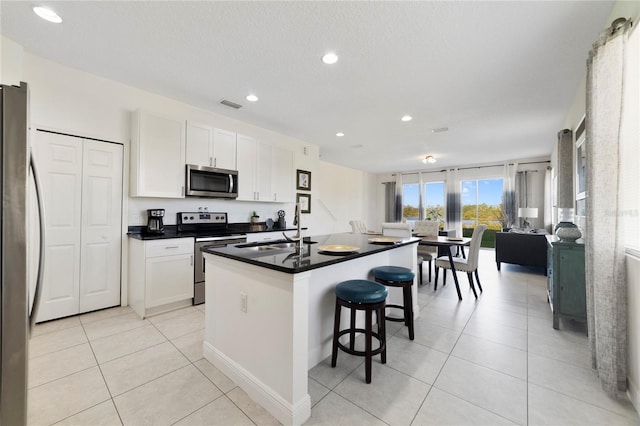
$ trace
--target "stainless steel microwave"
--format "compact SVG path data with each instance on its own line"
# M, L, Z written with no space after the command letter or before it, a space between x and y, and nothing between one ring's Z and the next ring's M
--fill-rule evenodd
M186 164L186 196L218 198L237 198L238 194L238 172L234 170L221 169L203 166Z

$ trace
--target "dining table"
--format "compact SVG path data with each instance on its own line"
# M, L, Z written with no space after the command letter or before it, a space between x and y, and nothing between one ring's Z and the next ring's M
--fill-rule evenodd
M462 297L456 272L455 265L450 247L460 247L469 246L472 238L462 237L432 236L422 236L418 234L417 237L421 240L418 244L423 245L447 248L446 252L447 252L459 300L462 300Z

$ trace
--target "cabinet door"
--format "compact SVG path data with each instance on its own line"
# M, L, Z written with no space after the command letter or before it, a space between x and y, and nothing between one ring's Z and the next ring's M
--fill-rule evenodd
M120 305L121 263L122 179L122 169L123 149L122 145L88 140L83 142L82 194L82 212L80 290L79 313Z
M585 283L584 250L576 248L561 248L555 256L559 256L558 262L559 268L553 273L558 275L559 293L560 313L563 314L586 318L586 296Z
M294 168L293 153L292 151L274 146L272 149L272 187L274 196L272 201L283 202L294 202L295 197L294 194Z
M271 172L272 164L271 165L272 157L272 146L267 143L258 141L257 145L256 164L256 184L257 200L262 201L273 201L272 180Z
M183 254L170 256L146 258L145 303L145 308L150 308L187 299L193 298L194 286L193 254Z
M82 188L82 140L74 137L44 132L36 132L36 150L35 155L40 175L46 218L46 231L45 266L41 300L37 318L39 322L79 313L80 257L80 251Z
M237 166L236 161L236 133L220 129L214 129L213 140L213 166L217 168L236 170Z
M183 121L163 117L142 111L138 111L134 113L132 129L131 170L131 184L130 195L134 197L184 198L185 169L185 125Z
M190 164L204 166L213 166L213 161L211 149L213 135L213 128L203 124L187 121L186 138L186 164Z
M257 141L250 137L239 134L237 136L237 159L238 181L238 200L252 201L256 200L256 191L255 187L256 183L256 149Z

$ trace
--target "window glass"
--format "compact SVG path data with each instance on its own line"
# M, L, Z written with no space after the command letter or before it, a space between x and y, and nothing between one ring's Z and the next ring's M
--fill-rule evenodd
M502 210L503 178L496 179L488 179L466 180L462 181L462 218L463 236L470 237L473 233L474 228L479 224L486 224L488 227L483 236L482 247L495 247L495 232L502 230Z

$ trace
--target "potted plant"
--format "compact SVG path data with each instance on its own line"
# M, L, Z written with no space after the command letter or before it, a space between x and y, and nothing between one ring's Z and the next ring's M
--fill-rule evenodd
M251 219L251 223L255 224L259 223L259 216L255 210L252 213Z

